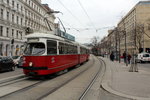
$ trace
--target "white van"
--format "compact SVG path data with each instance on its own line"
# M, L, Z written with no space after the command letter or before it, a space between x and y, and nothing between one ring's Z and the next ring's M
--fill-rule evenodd
M141 53L137 55L137 62L143 63L144 62L150 62L150 54L148 53L144 53L146 52L142 53Z

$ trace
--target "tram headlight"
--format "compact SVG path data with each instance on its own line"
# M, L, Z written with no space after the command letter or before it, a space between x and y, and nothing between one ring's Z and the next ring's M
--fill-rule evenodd
M29 62L29 65L30 67L34 65L33 64L32 62Z

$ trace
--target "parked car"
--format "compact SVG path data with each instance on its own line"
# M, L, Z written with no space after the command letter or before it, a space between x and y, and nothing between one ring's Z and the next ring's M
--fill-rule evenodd
M9 70L14 71L15 69L15 65L12 58L10 57L2 57L1 55L0 60L0 71L8 71Z
M148 53L144 53L146 52L142 53L141 53L137 55L137 62L143 63L146 62L150 62L150 54Z

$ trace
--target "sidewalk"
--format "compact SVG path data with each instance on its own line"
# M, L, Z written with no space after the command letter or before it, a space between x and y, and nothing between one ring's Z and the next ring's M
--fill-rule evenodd
M101 58L105 61L106 65L106 73L104 77L104 79L102 83L102 87L109 92L110 92L116 95L134 100L150 100L150 72L143 70L139 70L139 72L129 72L130 66L131 65L126 66L123 62L120 63L116 61L113 62L111 61L107 58Z

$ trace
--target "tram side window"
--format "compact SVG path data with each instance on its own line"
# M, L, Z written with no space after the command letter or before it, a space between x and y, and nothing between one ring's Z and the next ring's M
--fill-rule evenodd
M81 54L86 54L86 49L81 47Z
M63 43L59 42L59 54L77 54L77 46L71 45L72 44Z
M48 40L47 41L47 54L50 55L57 54L57 42L56 41Z
M71 47L71 53L73 54L77 54L77 47L73 45Z
M68 44L68 52L66 53L71 54L72 54L72 45Z
M65 44L60 42L59 45L59 54L64 54L65 53L64 48L65 50Z
M74 46L74 54L77 54L77 46Z
M68 53L69 49L69 45L67 44L65 44L64 54L70 54Z
M81 54L83 54L83 48L82 47L80 48Z

